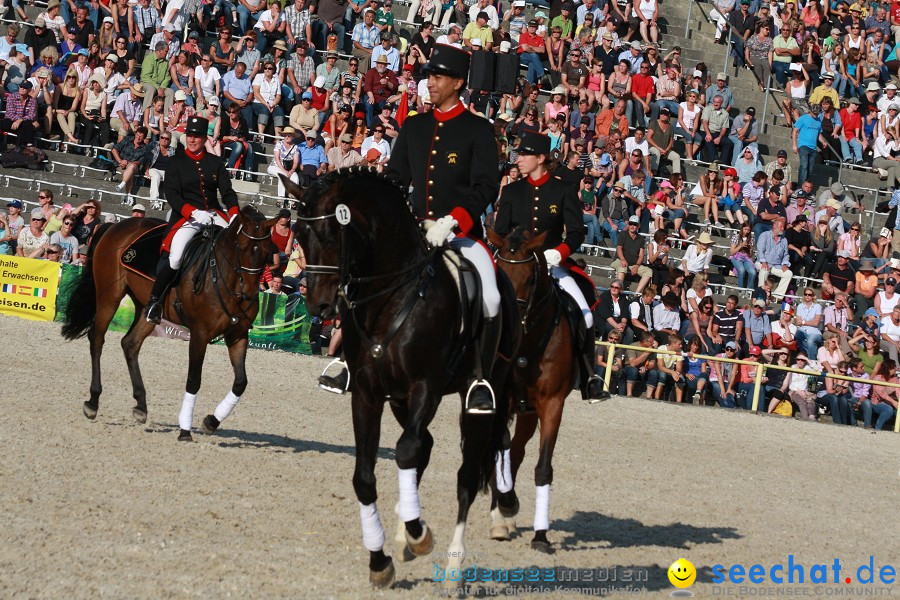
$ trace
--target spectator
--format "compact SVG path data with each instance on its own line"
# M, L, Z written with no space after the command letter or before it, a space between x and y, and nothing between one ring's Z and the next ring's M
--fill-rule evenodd
M744 325L743 330L745 337L744 342L747 348L765 345L770 348L773 347L772 331L769 317L766 313L766 302L760 299L755 299L752 304L752 308L743 311L743 315Z
M150 183L149 197L153 203L158 203L160 198L159 188L160 182L164 180L167 162L174 152L171 145L171 133L167 131L163 131L159 136L158 143L151 145L151 156L147 163L148 167L146 173Z
M122 181L116 186L116 190L127 194L128 204L132 204L130 197L135 173L144 173L148 167L152 156L150 147L145 142L147 131L145 127L141 126L134 130L134 133L127 136L112 148L112 154L113 161L122 171Z
M671 291L662 295L662 301L653 308L653 318L654 328L653 333L658 341L666 341L670 335L678 335L681 328L681 317L680 306L681 300L677 294Z
M838 291L843 292L851 296L855 293L855 273L849 262L850 253L846 250L839 250L837 253L837 261L829 266L823 274L822 293L823 299L833 299Z
M895 371L897 364L890 360L885 360L872 376L873 382L871 397L863 400L860 407L862 412L865 429L872 429L872 417L874 413L877 417L874 427L875 431L883 430L888 421L892 418L896 418L898 405L897 388L878 385L878 381L896 383L900 382Z
M856 308L855 309L855 320L861 321L866 310L874 306L875 298L878 293L878 287L879 281L878 277L875 273L875 267L872 259L865 259L861 263L859 268L855 276L855 283L854 287Z
M710 337L715 350L719 350L731 342L736 342L743 339L744 320L741 314L737 309L739 301L738 297L732 294L728 296L723 309L715 313L709 328Z
M143 107L143 102L146 92L142 83L138 83L118 95L114 104L110 121L110 128L116 131L120 139L133 134L136 129L142 125Z
M753 396L756 386L755 384L759 367L757 364L741 364L739 368L739 374L736 378L737 384L737 392L736 396L737 404L742 408L746 410L753 410ZM761 348L757 345L751 345L748 351L748 355L744 360L756 363L760 360L762 352ZM765 383L766 379L763 375L760 382Z
M630 319L629 323L632 331L639 340L642 332L653 332L653 311L655 304L656 287L652 284L647 286L637 300L630 303L629 308Z
M30 94L32 87L31 81L24 81L15 92L6 93L6 111L0 123L0 131L15 134L17 147L33 146L35 131L39 125L37 119L37 102ZM6 138L5 135L2 139L2 149L6 149Z
M734 363L722 361L710 361L709 376L710 389L716 402L724 408L735 408L734 388L739 370ZM719 358L736 359L738 346L734 341L730 341L725 344L723 352L715 355Z
M798 350L798 343L796 338L797 326L792 322L794 318L794 309L789 305L783 308L780 318L772 324L773 345L775 349L782 348L795 352Z
M644 265L644 254L643 239L637 231L641 219L633 214L628 220L626 231L618 240L616 250L617 258L614 265L619 282L624 282L626 271L632 276L641 278L635 292L640 293L649 282L652 275L650 268Z
M686 252L682 260L682 269L686 274L687 280L692 281L696 274L701 273L705 275L708 271L711 261L713 253L711 248L712 240L708 232L703 231L697 239L695 244L691 245Z
M237 62L233 70L226 73L222 79L223 105L227 111L232 105L237 106L243 119L249 126L252 122L253 112L252 103L254 99L254 93L250 76L246 72L248 67L242 62Z
M163 89L167 105L171 104L174 93L169 87L171 79L169 64L166 58L167 46L165 42L160 41L155 44L153 52L147 54L141 66L141 81L146 91L143 106L145 110L151 106L154 98Z
M723 106L723 97L715 96L711 105L707 105L702 111L701 120L704 135L704 148L708 157L712 160L718 160L726 163L732 155L732 143L728 136L730 118Z
M287 126L282 132L283 138L275 144L272 162L267 169L267 173L275 177L278 187L278 197L285 197L285 189L281 179L281 175L297 184L300 183L299 171L300 163L300 157L299 146L294 141L295 129ZM313 140L317 135L312 132Z
M651 171L657 173L661 163L661 159L665 158L671 162L673 173L681 173L681 157L679 153L673 150L674 144L674 128L671 122L670 108L664 106L659 112L658 119L652 119L648 132L647 140L649 144L650 164Z
M76 224L73 229L73 233L81 245L86 244L92 235L95 229L100 223L101 212L99 200L89 200L73 210L72 214L76 220ZM13 214L12 209L10 212L10 222L12 222ZM15 213L18 217L18 208ZM16 227L15 232L19 231Z
M782 297L787 293L787 289L793 275L787 245L787 239L783 236L784 224L784 218L776 218L772 223L772 230L763 232L757 241L757 261L756 266L758 270L760 282L764 281L768 278L770 273L780 279L774 293L777 297Z
M729 134L729 139L732 144L733 149L731 159L732 164L737 163L743 149L750 146L757 147L758 133L758 123L755 118L756 110L752 106L747 108L742 118L736 118L731 127Z
M311 181L325 173L328 165L324 150L322 146L317 144L315 133L309 132L306 136L306 144L299 147L300 159L300 169L303 175L303 185L308 186Z
M709 365L705 359L698 358L694 355L704 352L708 352L703 350L700 337L696 335L693 335L688 338L687 347L687 354L682 363L685 378L684 395L689 403L693 404L700 402L703 396L703 392L709 378Z
M656 389L662 387L663 379L662 373L657 368L658 360L655 352L649 351L641 351L629 349L625 351L624 370L626 381L626 394L633 398L635 384L641 382L646 384L646 399L656 398ZM653 335L648 332L640 334L639 345L649 350L658 347Z
M798 176L800 182L811 178L814 173L817 145L820 140L824 143L822 135L822 124L818 117L821 111L818 104L811 104L809 113L801 116L794 122L792 133L792 145L794 153L799 155L800 161ZM825 82L832 81L826 78Z
M788 242L788 247L791 264L798 272L801 265L805 265L807 273L814 262L810 248L812 242L810 233L807 226L807 217L802 214L798 214L794 219L790 228L786 231L785 236Z
M261 138L265 132L270 119L274 121L275 137L281 136L284 122L284 112L280 105L281 99L281 82L274 77L275 64L269 60L263 66L263 73L256 75L252 83L253 93L253 113L257 118L258 137Z
M145 218L146 214L146 207L142 204L136 204L132 207L132 211L131 218Z
M889 358L897 364L898 358L898 348L900 348L900 305L896 305L893 309L890 316L881 319L879 330L881 334L880 345L880 349L888 354ZM20 245L21 243L21 234L20 236Z
M237 168L255 172L255 156L253 146L250 142L250 137L248 123L242 115L239 103L232 103L227 110L227 118L223 120L220 131L223 148L228 154L228 160L227 164L229 169Z
M30 257L34 258L42 255L49 243L49 235L44 230L47 220L40 208L34 208L31 212L30 227L21 229L17 241L16 255L22 257ZM896 312L900 317L900 307ZM898 332L900 332L900 326L898 326Z
M625 344L630 344L633 336L628 326L630 312L626 298L622 294L622 283L614 279L610 284L608 291L601 293L597 309L599 318L599 333L604 335L611 331L618 331Z
M62 263L71 264L76 256L80 245L77 238L72 233L75 223L75 217L68 215L63 218L61 229L50 236L49 241L50 245L56 245L61 253L57 260Z
M380 161L386 163L390 156L391 148L390 144L384 137L386 126L379 122L372 127L372 136L366 138L363 142L361 150L361 155L365 155L369 149L375 148L381 155Z
M362 159L360 153L355 150L352 146L353 136L349 134L343 134L340 138L339 144L330 149L327 154L328 168L329 171L345 167L354 166L360 163Z
M667 344L659 346L660 353L658 357L657 367L664 377L664 386L674 386L676 402L682 403L686 385L684 358L681 354L683 339L677 334L669 334L667 338ZM662 399L662 386L658 386L656 392L656 399Z

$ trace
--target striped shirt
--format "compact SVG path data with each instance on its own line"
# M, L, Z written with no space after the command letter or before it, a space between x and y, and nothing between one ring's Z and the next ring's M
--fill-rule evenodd
M738 321L742 319L740 312L736 310L729 314L725 309L714 314L713 323L718 326L718 335L722 337L726 342L731 341L736 339L736 330Z

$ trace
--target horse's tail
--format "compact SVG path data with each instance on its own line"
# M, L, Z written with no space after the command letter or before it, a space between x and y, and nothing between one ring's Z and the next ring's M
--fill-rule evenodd
M65 312L65 319L62 329L62 336L70 341L85 336L93 324L96 313L96 286L93 273L93 255L98 242L112 224L104 223L97 227L92 237L88 250L86 262L75 288L71 293Z

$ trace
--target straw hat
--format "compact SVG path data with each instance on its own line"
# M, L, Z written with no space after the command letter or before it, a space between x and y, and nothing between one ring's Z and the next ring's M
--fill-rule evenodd
M709 233L704 231L697 239L697 243L702 244L712 244L713 241Z

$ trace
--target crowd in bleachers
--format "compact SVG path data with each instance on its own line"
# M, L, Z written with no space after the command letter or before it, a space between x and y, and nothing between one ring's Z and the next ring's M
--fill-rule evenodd
M679 401L700 394L726 406L745 405L753 370L691 358L696 353L810 364L832 373L860 372L895 382L900 318L894 286L900 278L900 233L895 215L869 239L858 217L867 207L839 183L817 191L812 176L822 158L873 165L893 188L900 174L900 103L892 77L900 66L894 46L900 37L900 6L788 0L781 9L758 0L717 0L706 7L721 43L731 44L734 63L754 70L761 87L783 88L784 123L790 127L799 167L795 173L785 149L766 162L758 143L761 128L754 107L738 112L726 73L712 73L705 63L684 64L679 46L666 47L658 0L561 2L545 9L541 2L473 0L416 0L407 8L385 0L236 0L113 0L96 3L50 0L32 23L18 2L0 46L5 112L0 131L18 147L57 139L71 153L98 146L97 164L118 172L120 192L129 193L138 175L150 181L150 199L158 201L167 158L181 142L187 118L196 114L210 119L208 150L253 179L255 173L284 174L304 186L330 169L361 163L380 169L390 157L391 144L409 113L431 110L423 68L437 42L483 52L518 54L521 70L513 93L466 88L462 101L496 126L500 184L518 179L516 146L522 133L538 130L550 137L557 176L578 186L589 247L606 248L615 275L597 308L600 332L609 339L687 351L686 358L627 352L612 365L623 392L660 397L670 388ZM881 427L897 408L896 393L873 386L866 404L827 377L819 394L835 419L850 423L857 407L867 424ZM766 384L775 411L787 400L805 417L816 418L814 385L792 375L779 379L770 371ZM302 272L302 250L284 224L277 262ZM55 213L56 220L72 218L76 234L98 209L85 206ZM735 275L738 292L719 306L710 287ZM695 183L684 180L684 166L709 165ZM709 230L714 228L731 243L717 248ZM275 141L270 159L262 141Z

